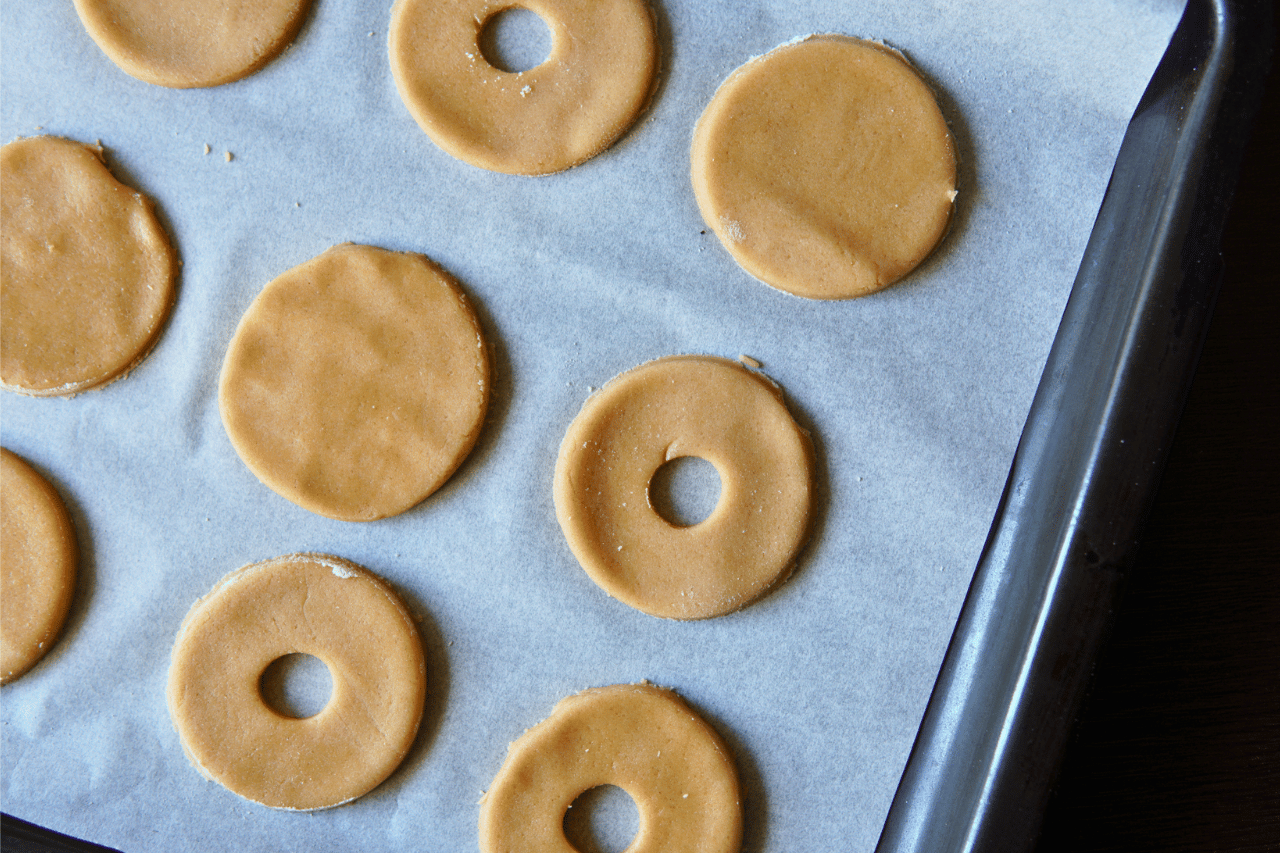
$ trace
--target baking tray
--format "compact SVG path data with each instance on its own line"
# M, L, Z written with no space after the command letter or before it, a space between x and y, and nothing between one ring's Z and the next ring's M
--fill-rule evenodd
M1031 850L1087 689L1095 659L1110 630L1114 608L1134 558L1200 352L1221 278L1220 240L1248 134L1258 107L1275 37L1271 3L1191 0L1130 124L1020 441L998 512L877 848L878 853Z
M1105 627L1105 618L1069 620L1064 632L1059 615L1074 607L1104 617L1122 579L1126 559L1167 440L1153 441L1149 436L1171 434L1217 280L1200 265L1183 272L1187 234L1195 233L1200 259L1213 255L1235 165L1210 131L1218 121L1237 130L1247 109L1233 107L1229 81L1246 67L1243 23L1258 13L1252 7L1191 1L1182 25L1131 126L1018 451L1000 509L879 846L885 850L1012 849L1016 840L1031 838L1090 662ZM1070 569L1079 530L1118 544L1088 541L1082 580ZM1177 335L1147 316L1178 305ZM6 819L4 843L40 831ZM1068 650L1066 671L1042 673L1043 661ZM1151 376L1142 372L1153 341L1164 355ZM1122 490L1124 502L1101 484L1138 482ZM1127 436L1133 445L1120 452L1106 442ZM1136 397L1142 418L1123 413ZM1111 494L1096 507L1084 497ZM1122 512L1123 525L1107 512ZM1068 519L1058 526L1043 519Z

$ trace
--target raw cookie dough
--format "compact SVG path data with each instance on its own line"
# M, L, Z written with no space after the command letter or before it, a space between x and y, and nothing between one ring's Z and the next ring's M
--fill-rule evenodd
M483 424L489 396L489 357L477 318L457 284L424 256L343 243L270 281L246 312L229 346L220 381L219 400L223 423L239 455L263 484L311 512L342 520L366 521L398 514L417 504L444 483L471 450Z
M113 62L131 76L149 83L174 88L210 87L240 79L262 68L291 42L301 25L312 0L81 0L74 0L77 13L92 38Z
M15 140L0 149L2 179L0 223L0 387L32 396L70 395L120 378L150 352L174 301L175 255L147 197L115 180L104 164L101 147L48 136Z
M166 695L169 712L189 760L199 772L246 799L275 808L310 811L340 805L373 790L401 763L416 735L425 701L425 659L413 617L387 584L354 563L324 554L294 554L246 566L224 577L212 591L194 604L181 626L174 645ZM326 664L332 677L332 698L319 714L301 719L284 716L264 703L259 680L274 660L294 652L312 655Z
M572 853L563 828L564 814L581 793L604 784L625 789L639 808L640 828L627 853L738 853L741 847L742 814L737 773L729 751L716 732L671 691L644 683L589 689L561 700L547 719L523 734L510 748L505 762L481 802L479 844L482 853Z
M59 494L47 481L16 454L0 448L0 623L0 684L11 682L31 668L53 646L63 625L74 594L78 554L74 529Z
M812 493L812 446L808 435L792 418L776 385L732 360L702 356L673 356L649 362L616 377L586 403L565 434L555 469L554 496L557 516L573 554L596 583L618 600L651 615L679 619L711 618L744 607L789 573L808 531ZM681 528L663 519L651 505L648 492L653 475L666 462L687 455L712 462L721 479L720 500L710 516L698 524Z
M899 53L876 42L826 34L787 44L738 68L720 87L696 125L691 151L693 187L703 219L744 270L777 289L813 299L838 299L861 296L886 287L909 273L931 252L947 230L956 192L956 162L951 135L931 90Z
M517 5L536 13L550 27L552 42L550 56L542 64L521 73L504 72L489 64L481 53L478 36L491 17L513 5L509 0L398 0L393 7L389 37L390 64L400 95L413 117L433 141L452 156L482 168L510 174L543 175L570 168L605 150L630 127L647 104L655 84L658 56L652 11L645 0L522 0Z

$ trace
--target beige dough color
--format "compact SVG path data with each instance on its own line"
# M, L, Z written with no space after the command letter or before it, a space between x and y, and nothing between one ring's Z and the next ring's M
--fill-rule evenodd
M76 10L88 33L109 58L126 73L145 82L173 88L210 87L234 81L255 72L282 51L295 38L312 0L111 0L74 0Z
M146 196L116 181L102 161L102 148L48 136L12 141L1 148L0 239L0 382L4 389L34 396L70 395L120 378L147 354L155 342L174 301L176 258Z
M775 288L803 297L828 300L855 297L878 291L913 271L946 233L956 194L956 161L951 134L929 87L899 53L878 43L826 34L787 44L740 67L722 84L696 125L691 151L693 188L703 218L735 260L749 273Z
M787 411L780 389L764 377L726 359L701 356L675 356L648 362L615 378L589 400L568 429L557 460L553 489L557 516L572 552L591 578L613 597L650 615L678 619L702 619L741 609L789 574L808 532L812 494L813 451L809 437ZM721 480L720 500L708 518L692 526L676 526L659 515L650 503L648 486L662 464L686 455L712 462Z
M274 491L312 512L340 520L366 521L398 514L420 502L445 482L472 449L483 423L489 396L489 357L479 323L458 284L424 256L343 243L271 281L246 312L229 346L222 371L219 396L222 419L234 447L252 472Z
M437 145L456 158L482 168L510 174L543 175L570 168L604 151L631 126L647 104L655 85L658 57L652 11L645 0L416 0L397 0L392 10L389 43L390 64L400 96L416 121ZM478 41L485 24L496 14L517 5L538 14L551 31L551 50L547 61L524 72L509 73L492 66L483 56Z
M614 785L626 791L637 804L640 829L626 853L738 853L741 847L742 814L737 773L727 747L715 731L671 691L644 683L588 689L560 701L547 719L525 733L511 745L505 762L481 802L478 844L482 853L577 853L564 836L564 814L581 793L600 785Z
M0 685L14 680L35 665L54 644L62 628L75 592L78 552L74 530L64 504L55 489L20 457L6 449L0 449L0 595Z
M373 790L400 764L414 740L425 704L425 657L413 618L396 594L376 576L345 560L321 554L296 554L250 565L229 574L193 606L181 626L173 648L166 696L169 712L189 760L200 773L246 799L278 809L313 810L340 805ZM298 719L279 714L263 701L260 684L264 670L278 658L295 653L310 654L327 664L333 684L330 702L315 716Z

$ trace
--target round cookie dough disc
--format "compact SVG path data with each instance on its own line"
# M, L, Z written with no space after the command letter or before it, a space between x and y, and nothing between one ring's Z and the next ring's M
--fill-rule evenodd
M113 62L131 76L152 84L175 88L211 87L240 79L261 68L289 44L300 27L311 0L83 0L74 0L77 12L88 33Z
M73 527L61 498L50 484L16 454L0 448L0 623L0 684L7 683L29 670L52 646L62 628L74 594L78 553Z
M433 141L452 156L479 167L509 174L544 175L570 168L602 152L623 134L646 106L655 85L658 57L652 10L644 0L521 0L517 5L538 14L551 30L552 48L547 61L519 74L501 71L486 61L478 44L481 31L490 18L513 5L509 0L397 0L392 10L389 45L391 67L400 95L413 117Z
M325 554L295 554L248 566L231 573L191 608L175 639L166 694L170 714L189 760L202 774L246 799L278 809L311 810L336 806L367 793L383 781L404 759L416 735L425 701L425 659L413 617L388 585L357 565ZM333 680L329 703L316 715L301 719L284 716L264 703L260 686L262 674L274 660L293 653L310 654L326 664Z
M447 479L471 450L483 423L489 395L489 361L479 322L457 284L424 256L344 243L281 275L266 286L244 316L230 344L221 375L219 399L223 422L236 451L259 479L282 496L315 513L342 520L367 521L398 514L423 500Z
M102 148L53 137L18 139L0 148L0 169L4 177L0 198L0 239L3 255L0 276L0 381L5 389L35 396L69 395L119 378L144 357L156 340L174 299L175 256L148 198L116 181L102 161Z
M640 815L640 829L627 853L739 853L742 841L742 813L737 773L729 752L719 735L672 691L644 683L588 689L560 701L547 719L527 731L510 746L507 758L481 802L479 842L481 853L567 853L572 850L562 829L565 813L581 793L603 784L623 788L635 801Z
M611 596L645 613L666 618L699 619L722 615L745 606L788 575L808 534L812 495L812 444L783 403L781 391L764 377L726 359L701 356L675 356L648 362L615 378L588 400L565 434L556 465L553 492L557 516L571 550L590 577ZM676 526L654 511L648 492L653 476L665 462L684 456L703 458L713 464L721 479L721 498L708 518L692 526Z
M738 263L749 273L776 288L808 298L837 299L861 296L881 289L910 273L933 249L947 230L955 196L956 164L952 137L931 90L899 53L877 43L838 36L816 36L777 49L742 66L722 84L696 125L691 151L693 189L704 220Z

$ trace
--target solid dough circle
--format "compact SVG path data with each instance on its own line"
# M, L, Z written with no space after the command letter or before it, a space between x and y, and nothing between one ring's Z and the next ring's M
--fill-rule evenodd
M555 469L554 496L557 516L571 550L590 577L613 597L650 615L679 619L709 618L734 611L753 601L788 574L807 535L812 497L812 446L809 437L788 412L779 387L730 360L701 356L673 356L649 362L618 376L588 400L565 434ZM656 471L667 461L688 455L712 462L721 480L720 499L712 513L697 525L677 526L662 518L649 502L649 485Z
M393 7L389 37L390 64L399 93L412 116L437 145L456 158L479 167L509 174L544 175L570 168L602 152L623 134L646 106L655 85L658 55L652 11L645 0L480 0L398 0ZM524 72L508 73L488 64L479 47L480 32L492 16L516 5L539 15L551 31L551 55L541 64Z
M339 805L367 793L389 776L407 754L417 732L425 701L425 658L413 618L396 594L382 581L363 568L340 558L318 554L294 554L246 566L225 576L212 591L194 604L180 628L173 648L166 695L169 712L189 760L198 771L242 797L275 808L310 811ZM330 702L314 716L296 720L271 709L263 699L260 683L265 669L278 658L297 653L312 655L327 664L333 682Z
M693 188L703 219L742 268L771 286L799 296L820 299L845 299L875 292L902 278L927 257L947 231L956 192L956 162L952 138L932 91L901 54L878 43L828 34L785 45L740 67L720 87L696 125L691 151Z
M564 814L582 792L601 785L614 785L626 791L636 803L641 820L638 834L626 851L633 853L740 853L742 818L738 778L731 754L718 734L672 691L644 683L592 688L561 700L547 719L527 731L510 746L507 758L481 802L479 840L482 853L503 853L516 850L532 853L576 853L563 834Z
M340 520L366 521L398 514L417 504L443 484L472 449L483 423L489 396L489 358L479 322L458 285L425 256L342 243L271 281L247 310L229 346L221 376L219 398L222 420L234 447L252 472L274 491L312 512Z
M291 42L301 25L312 0L81 0L73 0L78 14L89 35L115 64L130 75L148 83L175 88L211 87L240 79L262 68Z
M0 685L14 680L35 665L53 645L63 625L75 591L78 552L74 530L65 506L55 489L25 461L7 449L0 449L0 632Z
M0 383L7 390L34 396L70 395L122 377L153 347L173 302L176 259L148 198L115 180L102 160L102 148L48 136L15 140L0 148L0 169L4 176L0 197L0 235L3 257L0 276Z

